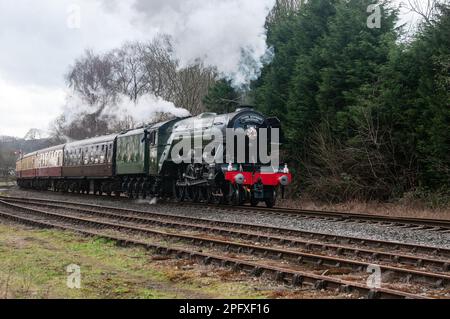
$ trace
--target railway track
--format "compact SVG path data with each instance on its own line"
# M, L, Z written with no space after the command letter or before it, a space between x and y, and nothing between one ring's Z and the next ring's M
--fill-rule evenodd
M226 221L214 220L183 216L182 215L157 213L143 210L128 209L109 206L48 199L32 198L10 197L0 196L0 200L23 202L31 202L45 204L62 205L66 208L74 207L83 210L94 210L100 214L105 211L114 212L121 214L133 214L169 219L182 223L183 227L187 224L192 223L200 223L213 226L225 228L235 228L242 230L257 232L256 236L264 238L265 234L270 233L278 235L280 240L293 244L288 238L304 238L310 245L306 248L323 250L324 244L352 245L356 254L363 253L360 246L386 251L391 251L394 256L394 260L401 260L403 254L411 254L415 256L428 255L435 257L450 259L450 249L439 248L431 246L416 245L398 242L386 241L335 235L276 227ZM208 206L208 209L221 210L223 207ZM204 231L210 229L202 228ZM345 249L340 252L345 253ZM227 230L221 230L225 233Z
M322 219L337 222L345 222L364 223L413 229L424 230L429 230L446 233L450 233L450 220L431 219L423 218L411 218L390 216L372 215L367 214L346 212L325 211L298 209L280 207L274 208L243 206L220 206L202 203L184 202L176 205L195 206L204 205L229 211L234 211L238 213L258 213L279 216L289 215L301 218L318 219Z
M173 202L167 201L163 204L190 207L209 207L216 210L229 211L233 211L240 214L254 214L254 213L278 216L283 216L290 215L298 218L327 220L333 222L358 223L363 223L402 228L433 231L445 233L450 233L450 220L446 220L425 218L413 218L389 216L375 215L348 212L326 211L297 209L282 207L271 208L263 207L239 206L218 205L214 204L189 202ZM103 195L112 200L120 200L129 199L126 197L114 197ZM87 194L82 196L98 197L102 195ZM6 198L1 195L0 198Z
M99 207L82 204L46 203L29 199L24 200L16 199L7 201L10 202L30 204L51 209L70 210L93 216L98 216L126 222L133 222L138 224L159 226L184 230L188 229L221 236L227 236L235 238L267 243L280 246L287 246L291 248L300 248L305 251L312 252L331 253L334 255L368 259L379 262L388 262L410 266L423 267L428 267L438 271L447 272L450 270L450 259L414 255L397 252L388 252L378 249L370 249L359 247L326 243L304 239L290 235L283 237L279 235L279 229L274 227L262 227L256 231L246 231L242 229L250 225L214 221L197 218L169 215L133 210L127 210L114 208L106 206ZM435 254L434 247L431 253ZM117 213L107 212L112 210ZM277 253L283 256L282 252Z
M370 266L371 262L357 260L320 254L320 255L297 250L275 247L262 246L260 241L262 237L266 241L279 243L283 241L291 246L309 248L313 245L342 254L344 250L355 253L355 248L333 245L328 245L262 234L246 232L222 227L201 225L190 222L186 224L186 216L183 223L172 221L162 220L162 216L158 214L93 205L70 203L58 204L52 201L33 199L16 199L10 198L6 201L0 201L1 206L23 213L31 213L31 216L67 222L72 224L103 229L111 229L125 233L132 233L149 236L154 236L179 240L193 244L211 247L219 247L224 250L271 260L282 260L286 263L290 263L289 268L277 268L276 277L285 281L288 276L294 282L300 278L304 279L307 273L297 271L293 265L304 263L335 268L345 268L359 272ZM382 271L393 273L407 282L414 281L422 282L424 280L432 286L447 286L450 282L450 275L440 272L425 271L387 265L378 265ZM404 263L411 262L416 265L440 268L444 271L448 270L448 260L425 258L418 259L413 256L395 255L379 251L370 251L366 249L358 249L361 255L388 260L394 260L397 264L401 258ZM206 231L210 233L231 235L238 238L259 239L257 244L248 243L212 238L210 236L176 233L142 227L142 224L147 224L180 229L187 228L191 231ZM367 293L383 296L392 295L395 289L389 289L389 294L386 290L361 289L361 283L352 286L352 282L343 285L339 278L340 286L354 287L358 291L363 290ZM320 288L326 283L331 283L331 287L336 287L336 278L324 275L327 279L313 279L317 274L309 277ZM274 272L266 267L273 262L267 262L253 264L252 268L254 275L265 271ZM3 217L15 219L30 219L29 216L18 216L14 214L2 213ZM418 295L406 295L402 292L396 291L397 297L418 297ZM53 212L48 210L61 211L72 211L72 214ZM46 207L46 211L29 207L34 206ZM129 216L130 213L139 214L143 216ZM109 210L115 210L115 213L105 212ZM76 217L75 213L83 215ZM123 215L115 214L120 211ZM217 260L217 255L212 259ZM33 219L27 222L37 221ZM297 272L293 275L292 271Z

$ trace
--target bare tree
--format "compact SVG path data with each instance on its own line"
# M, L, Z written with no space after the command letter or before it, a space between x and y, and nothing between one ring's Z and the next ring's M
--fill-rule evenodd
M109 103L111 103L114 98L114 77L112 61L106 56L97 55L88 49L84 56L78 59L67 74L66 77L69 87L79 94L89 105L94 106L98 105L103 106Z
M152 41L144 44L138 43L126 44L119 49L115 50L109 55L113 65L113 71L118 92L126 95L133 101L137 101L138 98L144 94L149 93L168 101L172 102L176 105L187 109L193 114L201 113L204 109L202 101L212 83L215 81L215 72L210 68L205 68L200 61L184 68L179 68L179 64L173 53L170 37L164 35L160 35Z
M202 102L203 98L208 92L209 87L215 82L216 74L212 68L204 67L201 60L181 69L178 61L174 56L170 37L164 35L160 35L143 47L143 60L145 69L149 77L149 91L153 94L188 110L193 114L197 114L204 111L205 107Z
M277 17L281 17L297 12L301 7L301 6L308 2L308 0L277 0L275 5L272 10L269 14L267 18L267 23L271 23L277 20L279 18Z
M165 35L160 35L148 43L135 42L126 44L104 55L98 55L88 49L81 58L77 59L66 76L69 87L73 89L76 96L82 98L81 103L88 105L91 109L77 114L75 119L68 111L69 116L62 116L55 121L53 129L55 136L63 136L75 139L101 134L114 130L133 127L135 123L131 117L119 120L111 110L110 106L115 106L125 96L136 103L140 97L146 94L151 94L173 103L178 107L186 108L193 116L206 110L202 100L216 80L216 73L212 68L204 67L200 60L184 68L180 68L179 62L174 55L170 37ZM79 105L71 105L71 108L87 109ZM108 111L104 110L108 106Z
M203 103L203 99L208 93L209 89L214 82L215 84L216 75L213 69L209 68L204 68L201 63L197 63L179 71L178 76L178 84L175 101L172 101L177 105L181 105L190 111L194 115L204 112L205 108Z
M173 49L168 36L164 35L160 35L150 42L143 46L142 57L143 66L148 77L149 85L149 90L155 95L163 98L167 100L174 100L174 98L177 86L177 77L178 61L173 56Z
M120 48L112 51L108 56L112 62L114 77L118 92L127 95L131 100L135 101L143 94L149 91L149 75L144 68L143 57L143 45L137 42L135 43L126 43Z
M431 24L434 17L438 10L439 5L448 4L450 3L450 0L404 0L401 4L402 7L405 8L411 12L416 14L420 16L427 24Z

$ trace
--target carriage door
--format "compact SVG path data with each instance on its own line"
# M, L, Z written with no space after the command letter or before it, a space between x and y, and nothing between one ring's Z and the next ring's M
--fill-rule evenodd
M158 141L157 130L152 130L151 132L150 130L148 141L149 139L149 150L150 154L149 159L149 174L152 175L157 175L158 173Z

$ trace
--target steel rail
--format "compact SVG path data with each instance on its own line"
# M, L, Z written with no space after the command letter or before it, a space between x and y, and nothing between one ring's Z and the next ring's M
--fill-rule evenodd
M246 253L253 256L257 254L264 257L272 257L289 259L300 263L304 262L338 268L347 268L358 271L363 271L374 264L337 257L334 257L276 248L266 247L204 237L160 231L146 228L107 222L81 217L76 217L64 214L52 213L2 201L0 201L2 205L10 208L44 216L77 223L89 226L103 228L107 227L111 229L119 231L130 232L186 241L195 244L205 245L206 243L213 247L217 246L225 248L227 250L233 250L239 253ZM450 276L445 274L396 267L385 265L377 265L382 272L390 272L405 279L408 282L415 280L422 282L432 283L433 286L438 287L447 286L450 282Z
M295 286L306 284L314 286L317 289L333 289L348 293L355 292L365 295L369 298L410 299L431 299L431 297L421 295L387 288L372 288L356 282L347 281L327 276L314 274L307 272L278 267L271 266L260 263L243 260L214 254L210 254L178 248L168 247L163 245L148 243L144 241L97 232L71 226L54 224L0 211L0 216L6 219L36 227L45 228L51 228L75 232L88 236L104 238L115 242L120 245L127 246L132 245L155 251L160 254L172 255L178 258L192 259L201 261L205 264L213 264L223 267L231 267L236 271L245 271L253 275L258 277L263 275L270 276L275 280L285 283L289 283Z
M139 217L127 215L70 207L66 205L54 204L30 201L24 201L15 199L7 202L22 203L29 203L37 206L58 209L72 210L77 212L94 216L99 216L124 221L150 225L156 225L160 227L167 227L186 230L188 229L221 235L226 235L249 240L269 242L278 245L287 245L290 247L297 247L311 251L324 251L331 252L336 255L344 255L354 257L359 257L372 260L381 261L420 267L432 267L441 271L446 272L450 270L450 260L436 259L418 256L409 255L398 253L394 253L377 250L364 249L359 247L354 247L343 245L327 244L294 238L288 238L264 233L250 232L222 227L210 226L198 224L204 220L195 220L195 223L187 223L182 221L170 221L172 216L157 214L157 218L149 218L153 214L148 212L148 216L143 217Z
M354 237L298 230L253 224L214 220L176 215L151 212L146 211L115 207L109 206L57 200L50 199L11 197L0 196L0 199L7 200L14 200L31 201L45 203L66 204L95 209L114 211L120 213L127 213L142 214L166 218L170 217L172 219L184 222L200 222L207 223L214 226L229 227L235 227L241 229L246 229L261 232L270 232L285 236L298 236L327 242L360 245L376 248L382 248L393 251L404 250L408 251L409 253L439 256L446 258L450 258L450 249L404 243L400 242L376 240L372 239Z
M205 203L183 202L166 202L166 204L191 206L214 207L219 209L235 211L255 212L279 215L291 215L309 218L324 218L333 220L344 221L364 222L398 227L422 229L450 232L450 220L423 218L402 217L392 216L375 215L363 213L330 211L299 209L282 207L268 208L264 207L238 206L218 205ZM126 197L114 197L108 196L108 199L120 200L129 199ZM86 194L95 197L100 197L103 195ZM5 196L0 196L0 198L5 198Z
M414 218L390 216L373 215L369 214L348 212L326 211L299 209L281 207L271 208L262 207L217 205L204 203L184 202L176 203L177 205L192 206L197 206L199 205L211 207L217 207L224 210L233 211L257 212L262 213L278 215L291 215L301 217L322 218L331 219L335 221L345 221L364 222L392 226L440 231L450 231L450 220L446 220L422 218Z

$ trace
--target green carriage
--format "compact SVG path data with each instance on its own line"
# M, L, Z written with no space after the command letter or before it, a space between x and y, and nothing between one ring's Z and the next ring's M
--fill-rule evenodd
M143 194L144 198L148 194L153 195L158 192L158 188L168 191L168 188L164 184L164 179L161 173L166 162L167 156L170 149L169 138L171 134L173 125L181 119L175 119L170 121L155 124L122 133L117 137L116 150L115 172L121 183L121 188L129 197L133 197L138 194Z
M148 166L149 162L148 157L149 146L146 140L146 131L143 127L135 130L129 131L120 135L117 137L116 156L116 175L144 175L148 173Z

